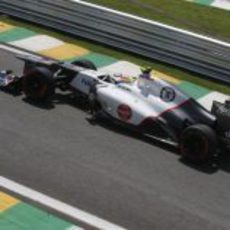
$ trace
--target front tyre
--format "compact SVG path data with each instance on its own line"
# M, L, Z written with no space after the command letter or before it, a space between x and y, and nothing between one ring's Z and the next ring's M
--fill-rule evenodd
M97 70L97 68L94 63L89 60L83 59L79 60L76 60L71 63L71 64L81 67L86 68L92 70Z
M53 78L53 74L47 69L42 67L37 67L24 76L22 84L23 92L25 93L26 97L34 101L46 101L50 99L51 99L54 94L55 90L55 83Z
M181 155L190 161L195 162L202 162L208 159L209 158L216 152L217 140L215 132L209 127L205 125L201 124L197 124L189 127L184 130L181 137L179 146Z

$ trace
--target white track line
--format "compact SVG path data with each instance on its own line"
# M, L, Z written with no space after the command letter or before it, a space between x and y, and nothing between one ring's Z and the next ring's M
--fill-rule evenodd
M59 212L89 225L93 227L95 227L102 230L125 230L125 228L123 228L117 225L111 223L98 217L83 211L75 207L69 205L63 202L62 202L31 189L4 177L0 176L0 186L13 192L43 205Z

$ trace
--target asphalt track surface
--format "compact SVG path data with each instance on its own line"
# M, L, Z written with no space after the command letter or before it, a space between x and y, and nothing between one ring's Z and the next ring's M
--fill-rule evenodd
M230 157L224 154L205 165L195 166L182 161L173 149L159 143L140 138L109 125L97 124L90 124L86 119L86 111L76 107L67 99L61 96L57 97L54 107L33 105L25 100L23 96L16 97L0 91L0 175L8 178L67 203L129 229L136 230L153 230L157 229L170 230L179 230L230 229ZM21 62L17 61L12 54L0 50L0 68L11 68L20 73L22 67Z

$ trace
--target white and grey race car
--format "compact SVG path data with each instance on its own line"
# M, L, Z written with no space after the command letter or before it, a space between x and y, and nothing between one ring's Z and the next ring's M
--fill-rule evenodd
M193 161L201 161L205 160L214 154L217 148L224 146L226 147L230 146L230 104L227 100L225 104L214 102L212 112L209 112L193 99L188 96L176 87L168 82L158 78L141 76L125 76L121 74L111 74L98 71L92 62L85 60L76 61L71 64L41 57L26 56L17 57L25 62L24 74L20 77L15 77L15 81L11 77L7 84L7 75L1 77L2 86L5 90L8 88L23 92L30 99L36 101L44 101L51 100L54 95L57 88L63 91L72 91L79 100L89 101L93 98L101 115L118 124L125 126L149 136L152 136L160 140L176 144L182 156Z

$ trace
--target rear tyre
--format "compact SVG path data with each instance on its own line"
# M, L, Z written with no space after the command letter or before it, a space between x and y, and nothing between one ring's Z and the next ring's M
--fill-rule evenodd
M77 60L72 62L71 64L82 67L93 70L97 70L97 68L94 63L88 60L84 59L80 60Z
M182 156L190 161L195 162L202 162L208 159L209 158L216 152L217 140L215 132L209 127L205 125L201 124L197 124L189 127L184 130L181 137L179 146L180 148L180 152Z
M55 91L55 83L53 78L53 74L48 69L41 67L37 67L24 76L22 84L23 91L28 99L30 99L34 101L47 101L51 99L54 95Z

